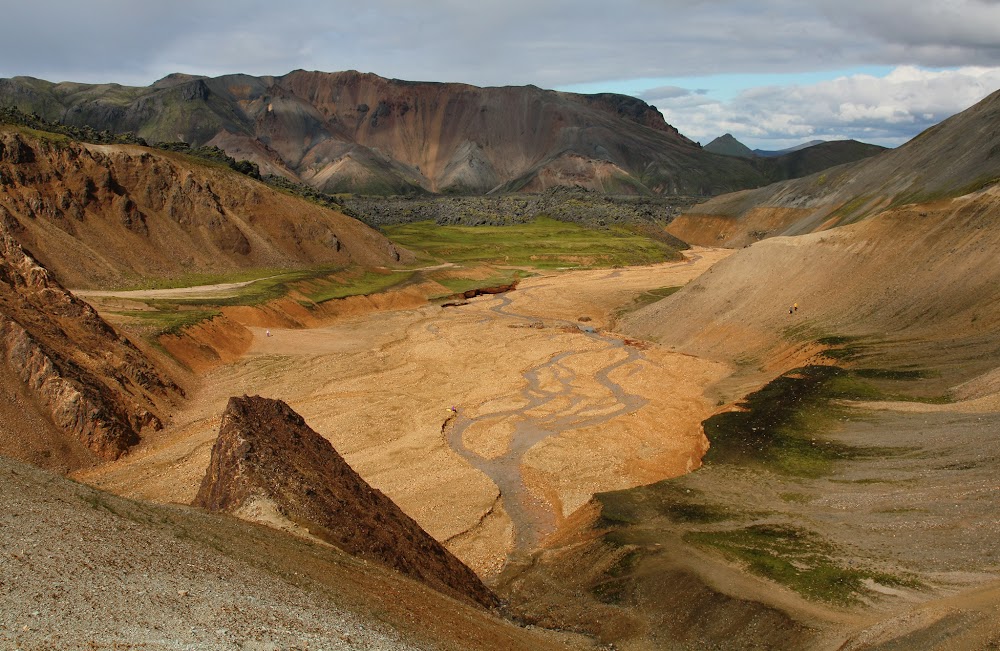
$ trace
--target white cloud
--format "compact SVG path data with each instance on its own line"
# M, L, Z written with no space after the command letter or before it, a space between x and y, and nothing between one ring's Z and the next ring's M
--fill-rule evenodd
M650 98L660 109L669 123L691 138L705 143L727 131L749 146L766 149L778 149L796 144L802 140L851 138L887 146L898 146L923 130L969 107L1000 87L1000 68L968 67L955 70L936 71L901 65L883 77L862 74L847 76L810 85L769 86L746 90L728 102L712 101L692 103L689 96Z

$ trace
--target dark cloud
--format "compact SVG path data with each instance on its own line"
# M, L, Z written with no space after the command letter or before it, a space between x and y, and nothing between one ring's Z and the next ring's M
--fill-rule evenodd
M718 0L620 0L616 3L581 0L459 2L455 0L369 0L365 2L290 0L284 2L176 0L158 3L129 0L41 0L9 4L4 11L5 37L0 43L0 76L21 74L92 81L99 77L145 84L169 72L279 74L298 68L329 70L359 69L402 78L468 82L483 85L535 83L546 88L594 81L748 72L796 72L814 69L842 69L861 64L999 65L1000 4L978 0L955 0L914 7L912 0L820 0L810 3L787 0L730 1Z
M612 3L593 0L485 0L475 3L452 0L368 0L362 3L339 0L234 0L150 2L135 0L38 0L6 4L3 12L4 38L0 40L0 76L29 75L54 80L147 84L171 72L217 75L228 73L281 74L300 68L331 71L355 69L403 79L465 82L478 85L536 85L549 88L621 80L690 77L745 73L796 73L867 66L1000 67L1000 3L986 0L943 0L918 6L909 0L627 0ZM823 107L821 119L810 106L793 104L795 91L784 104L767 92L722 104L702 90L672 86L648 89L640 94L702 132L709 130L707 119L717 120L713 136L742 124L766 138L783 132L788 138L837 131L829 116L840 116L842 128L876 129L862 124L862 115L879 111L857 109L855 118L832 97L803 98ZM906 119L880 114L876 121L889 133L909 120L911 130L924 123L912 113ZM889 83L882 91L891 105L897 106ZM882 106L882 98L864 100ZM766 96L769 106L755 107Z

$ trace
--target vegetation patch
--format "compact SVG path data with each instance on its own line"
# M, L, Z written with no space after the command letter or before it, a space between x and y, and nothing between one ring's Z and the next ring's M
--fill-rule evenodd
M685 533L684 540L692 544L716 549L728 557L743 563L750 571L787 586L809 598L840 604L855 604L866 591L865 580L873 581L881 585L899 587L918 587L917 583L911 579L858 567L845 567L839 564L835 546L811 532L790 526L769 524L758 524L745 528L721 531L699 531Z
M543 269L608 267L657 263L675 259L679 255L677 249L667 244L633 232L624 227L590 228L539 216L531 222L506 226L441 226L429 221L392 225L383 229L390 239L409 250L423 253L433 259L466 264L485 264L530 267Z
M312 303L318 304L326 301L354 296L372 294L384 291L404 283L412 278L415 272L409 271L378 273L374 271L367 271L360 275L339 281L325 280L313 283L313 288L307 292L303 292Z
M777 378L758 391L748 395L738 406L740 410L716 414L703 422L704 431L712 444L704 459L706 464L727 463L762 465L784 474L816 478L828 473L833 461L858 455L860 451L845 445L821 439L817 435L847 413L847 409L833 403L833 399L872 399L877 396L871 387L852 378L848 372L838 367L813 365L794 370Z
M162 335L177 335L184 329L193 326L221 315L218 310L180 309L173 305L173 309L165 308L154 310L140 310L117 312L115 313L134 319L140 323L140 328L146 331L148 336L154 339Z
M665 480L646 487L642 491L628 490L600 493L594 496L601 505L601 521L600 526L605 527L646 522L654 518L665 518L674 523L706 524L730 520L741 516L727 508L707 502L698 490L681 487L676 480Z

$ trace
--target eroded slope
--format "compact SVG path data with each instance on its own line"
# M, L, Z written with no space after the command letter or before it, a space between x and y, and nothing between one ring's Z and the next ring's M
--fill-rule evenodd
M868 217L888 207L958 196L983 188L1000 178L1000 158L997 153L1000 142L1000 92L995 92L974 106L929 129L902 146L859 162L838 166L804 178L770 185L763 188L719 196L689 210L670 226L670 232L687 242L712 246L742 246L765 237L808 233L854 222Z
M64 284L74 287L133 282L141 278L178 276L187 273L223 273L241 269L352 265L369 266L393 264L408 253L397 251L384 237L352 218L275 191L250 178L193 158L135 146L88 145L45 134L6 127L0 129L0 223Z
M139 440L141 430L161 428L172 404L181 396L181 389L126 338L118 334L87 304L65 291L11 236L0 223L0 377L7 416L0 425L0 453L65 471L100 459L115 460Z

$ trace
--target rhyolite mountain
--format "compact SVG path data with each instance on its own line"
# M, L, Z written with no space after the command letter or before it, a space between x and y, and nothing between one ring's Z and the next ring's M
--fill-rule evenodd
M634 97L614 94L585 95L545 90L533 86L484 88L461 84L402 81L354 71L330 73L297 71L281 76L229 75L213 78L173 74L147 87L54 83L26 77L0 79L0 102L54 121L118 133L131 131L150 142L184 141L194 146L215 145L235 158L256 162L264 174L281 175L323 191L392 194L419 192L478 194L494 191L540 191L553 186L579 186L612 194L710 195L762 185L774 179L746 161L709 153L667 124L657 109Z
M134 145L102 145L73 141L58 135L11 125L0 125L0 222L17 242L29 249L36 260L65 286L76 288L135 283L139 279L173 277L193 273L228 273L243 269L331 266L379 267L409 260L410 253L395 248L383 235L344 214L286 194L230 169L187 155Z

